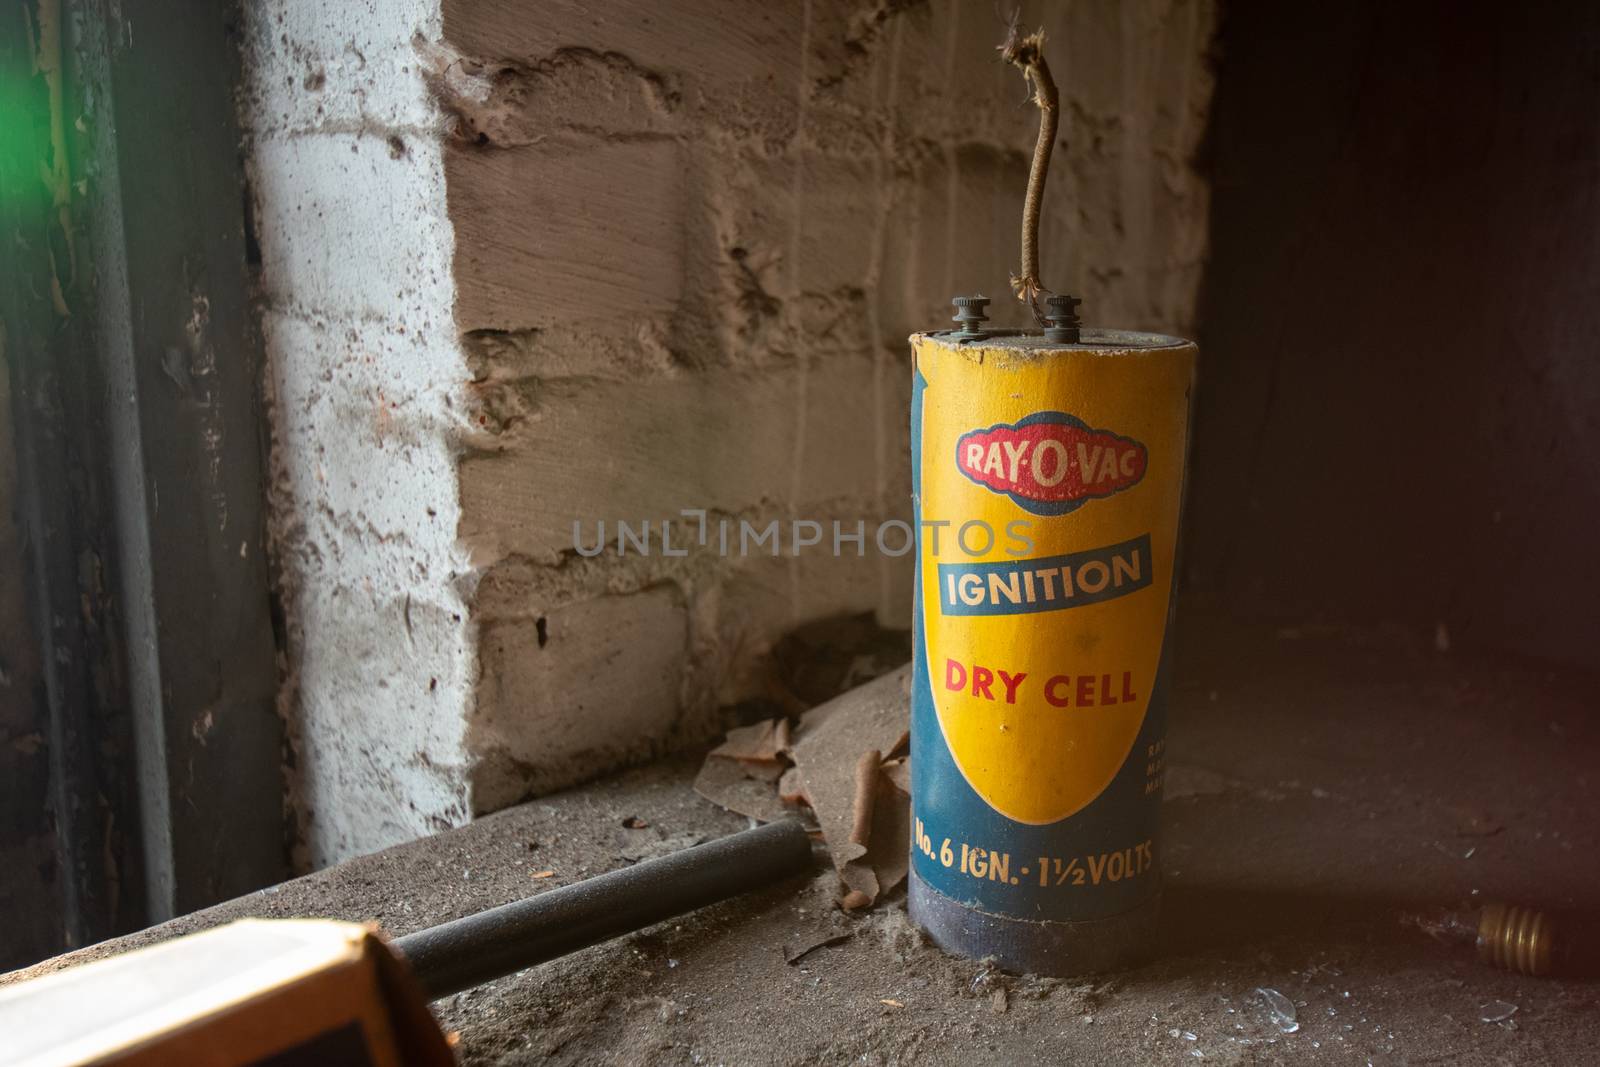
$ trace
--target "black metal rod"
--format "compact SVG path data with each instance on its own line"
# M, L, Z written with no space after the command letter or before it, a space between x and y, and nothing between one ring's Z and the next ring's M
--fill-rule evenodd
M811 840L799 823L785 819L410 934L396 940L394 947L405 956L430 998L439 998L802 872L812 864Z

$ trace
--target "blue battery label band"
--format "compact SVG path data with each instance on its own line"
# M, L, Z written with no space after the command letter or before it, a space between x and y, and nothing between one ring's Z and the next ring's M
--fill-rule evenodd
M1148 534L1118 544L1058 556L989 563L938 564L940 609L944 615L1001 615L1061 610L1103 602L1138 591L1149 585L1153 577Z

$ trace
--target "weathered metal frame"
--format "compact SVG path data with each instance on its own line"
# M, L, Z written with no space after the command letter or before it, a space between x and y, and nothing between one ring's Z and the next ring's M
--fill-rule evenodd
M288 872L283 812L282 727L275 707L276 668L264 526L266 440L241 137L235 109L240 76L239 12L235 5L152 0L129 6L98 0L28 0L21 18L27 30L58 19L63 89L58 106L73 178L68 203L7 205L8 222L34 239L0 276L0 310L7 322L31 596L46 661L52 807L58 832L65 942L78 943L203 906L277 880Z

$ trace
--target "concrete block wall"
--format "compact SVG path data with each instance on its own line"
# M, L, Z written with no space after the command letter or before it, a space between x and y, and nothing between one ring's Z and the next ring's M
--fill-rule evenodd
M887 626L909 624L909 556L730 558L696 540L697 519L677 523L688 557L574 554L572 524L671 519L687 508L763 524L774 518L878 522L909 517L907 333L945 322L956 290L1003 294L1015 262L1020 204L1038 121L1019 74L994 60L1004 29L986 4L544 2L445 2L443 43L463 73L442 102L455 120L445 157L447 198L456 233L457 323L474 357L478 425L461 460L462 536L484 581L475 604L483 680L468 737L477 807L567 783L712 728L715 709L757 688L761 656L783 632L829 613L874 611ZM1208 103L1209 4L1039 4L1063 92L1065 144L1046 209L1046 279L1082 289L1094 320L1181 331L1190 326L1204 245L1206 190L1190 166Z
M1007 290L1037 118L1020 75L994 58L1005 29L988 4L972 3L497 0L320 5L274 0L252 15L254 173L276 404L276 511L288 630L286 713L298 739L292 791L312 863L364 851L707 735L723 706L762 691L765 654L783 634L815 618L868 611L892 627L909 622L910 561L874 551L874 526L909 514L907 334L946 322L954 292L990 292L997 321L1021 323ZM1064 110L1044 222L1044 280L1085 296L1090 322L1183 332L1191 328L1206 239L1207 188L1192 167L1210 96L1211 2L1032 4L1024 18L1045 25ZM800 555L723 554L683 509L704 510L708 524L818 521L825 543ZM650 555L617 551L614 524L650 521L657 542ZM825 534L866 523L866 552L833 557ZM606 522L611 544L596 556L576 551L573 526ZM677 556L661 553L659 524L671 520Z

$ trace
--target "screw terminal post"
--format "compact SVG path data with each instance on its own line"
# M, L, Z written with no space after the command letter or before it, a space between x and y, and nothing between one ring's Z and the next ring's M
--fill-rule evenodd
M952 303L958 312L953 318L963 335L975 336L983 333L983 324L989 320L985 311L990 302L989 298L978 294L967 296L960 296L953 298Z
M1044 333L1045 339L1055 343L1078 343L1081 339L1081 320L1077 313L1078 306L1082 303L1081 299L1069 295L1060 294L1048 296L1047 301L1046 326Z

